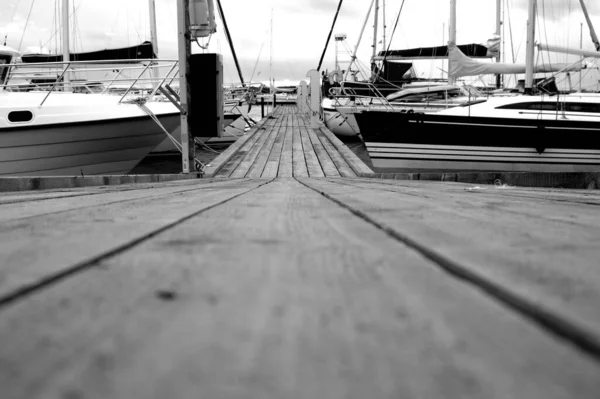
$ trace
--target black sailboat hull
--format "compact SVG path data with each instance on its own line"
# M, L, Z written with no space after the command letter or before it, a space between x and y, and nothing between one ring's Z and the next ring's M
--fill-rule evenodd
M375 168L499 171L525 171L548 172L600 171L600 145L596 139L600 133L598 121L574 121L559 115L546 115L544 119L501 118L497 117L475 117L434 113L390 112L369 111L355 114L356 120Z

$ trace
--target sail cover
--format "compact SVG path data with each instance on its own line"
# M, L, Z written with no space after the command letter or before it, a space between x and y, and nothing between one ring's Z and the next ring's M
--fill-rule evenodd
M469 57L461 51L461 47L449 42L449 76L456 78L466 76L476 76L486 74L525 74L525 64L503 63L498 63L482 62ZM559 63L550 65L538 65L534 67L534 73L545 73L578 71L583 68L581 64L574 65L570 64Z
M438 46L434 47L423 47L399 50L380 51L375 59L380 60L384 58L387 60L404 59L435 58L442 58L446 59L449 55L448 46ZM477 58L490 58L496 56L491 52L490 52L487 46L480 44L467 44L458 46L462 52L470 57Z
M422 47L400 50L383 51L379 52L377 57L374 57L374 60L382 60L384 59L389 61L393 60L412 59L445 59L449 58L449 46L437 46L435 47ZM495 57L499 54L501 39L499 35L494 35L483 44L474 43L456 46L468 57L477 58L491 58Z
M151 41L146 41L139 45L128 47L112 49L108 49L90 52L74 53L70 54L70 61L97 61L118 60L122 62L130 59L132 63L139 59L152 59L156 58ZM63 55L33 54L23 54L21 57L23 63L38 63L63 62Z

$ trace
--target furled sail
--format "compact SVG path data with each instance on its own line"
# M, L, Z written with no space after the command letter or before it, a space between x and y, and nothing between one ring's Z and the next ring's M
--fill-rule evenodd
M434 47L421 47L399 50L380 51L376 57L373 57L373 60L385 60L387 61L413 59L447 59L449 56L449 46L436 46ZM498 56L500 49L500 37L495 35L487 41L486 44L479 44L475 43L456 46L468 57L477 58L492 58Z
M116 60L123 61L130 60L134 62L139 59L152 59L156 58L151 41L146 41L139 45L128 47L112 49L107 49L98 51L77 53L70 53L70 61L100 61ZM21 57L23 63L38 63L63 62L63 55L33 54L23 54Z
M453 43L449 43L449 76L455 78L467 76L476 76L486 74L525 74L525 64L503 63L498 63L482 62L469 57L462 52L460 48ZM579 71L585 67L580 64L573 65L571 64L558 63L550 65L539 65L534 67L534 73L541 73L564 72Z

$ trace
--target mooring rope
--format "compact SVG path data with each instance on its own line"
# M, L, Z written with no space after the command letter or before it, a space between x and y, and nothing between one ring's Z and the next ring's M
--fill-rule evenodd
M145 105L146 100L141 98L130 102L136 104L155 122L173 143L179 152L183 154L183 147L167 130L162 124L156 115ZM207 166L197 158L195 156L194 160L198 170L201 171Z

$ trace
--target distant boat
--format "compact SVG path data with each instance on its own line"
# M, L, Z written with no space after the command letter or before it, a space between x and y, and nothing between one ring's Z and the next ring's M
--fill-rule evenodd
M356 59L356 50L367 25L365 21L351 61L346 70L342 70L338 63L337 49L336 47L335 69L322 77L322 84L323 96L322 102L323 120L328 129L338 136L347 137L360 135L360 128L353 115L346 107L354 107L355 112L361 109L361 104L386 104L390 100L385 98L398 93L409 93L404 91L407 87L411 89L420 84L428 86L449 84L447 79L424 79L417 77L413 64L413 60L424 59L428 60L448 58L449 49L446 45L430 47L418 47L403 49L377 51L377 44L374 39L371 71L371 75L363 80L348 79L349 74L354 76L360 71L352 71L352 66ZM494 53L489 44L470 43L457 46L470 57L481 58L492 58ZM373 9L379 10L379 0L372 2L367 13L367 21ZM373 38L377 38L378 19L375 15ZM336 44L345 40L346 35L338 35L336 39ZM427 110L431 112L441 109L435 106ZM340 107L346 108L343 116L338 109ZM451 105L452 101L446 101L447 106ZM396 107L396 103L389 105ZM385 48L385 35L383 40ZM380 62L379 67L375 62Z

